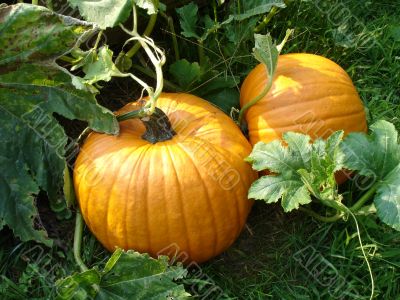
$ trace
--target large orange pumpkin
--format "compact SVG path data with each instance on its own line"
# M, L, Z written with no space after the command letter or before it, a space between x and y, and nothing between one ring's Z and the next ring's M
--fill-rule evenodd
M248 126L250 142L253 145L260 141L269 142L275 139L280 139L285 131L293 131L308 134L313 138L327 138L333 131L344 130L345 134L354 131L366 131L367 127L364 107L354 86L349 76L339 65L328 59L317 55L301 53L280 55L274 80L271 88L266 96L246 111L245 116ZM248 74L241 88L240 102L242 106L259 95L267 83L267 71L264 65L260 64Z
M87 225L100 242L111 251L118 247L151 253L154 257L161 254L174 255L176 251L180 253L178 259L183 260L187 263L192 261L203 262L221 253L233 243L243 228L252 204L247 198L247 192L256 175L244 160L250 153L251 147L234 122L218 109L198 97L186 94L162 94L156 104L168 117L176 134L168 140L151 143L141 137L147 129L140 119L132 119L120 122L120 136L114 136L96 133L91 133L86 140L77 159L74 170L74 185L82 214ZM120 114L134 110L139 107L137 103L130 103L116 113Z

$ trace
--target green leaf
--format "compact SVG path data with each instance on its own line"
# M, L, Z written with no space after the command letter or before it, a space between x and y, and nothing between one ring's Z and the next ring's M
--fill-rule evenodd
M200 87L193 91L201 97L205 97L211 93L215 93L221 90L230 89L236 88L240 81L239 77L227 76L218 76L219 74L213 77L213 72L206 73L202 72L202 76L201 81L203 81ZM238 89L235 90L238 91ZM200 68L203 69L205 68Z
M52 243L47 237L45 230L35 230L33 227L33 219L37 214L36 206L34 206L31 194L37 194L39 191L37 184L28 173L28 168L18 161L14 161L14 156L10 159L2 155L0 157L0 195L2 200L0 210L0 229L7 225L14 230L14 232L22 241L33 240L39 241L51 247ZM4 118L0 110L1 121ZM1 126L4 122L0 121ZM0 149L5 150L9 151L9 149ZM0 152L6 154L8 152Z
M131 0L103 0L99 1L87 0L67 0L73 8L78 8L80 13L86 20L90 22L94 22L100 26L100 28L105 29L108 27L114 27L122 23L127 20L131 13L133 4ZM144 6L148 1L141 1L139 0L140 4Z
M105 45L99 49L97 54L94 59L83 66L83 70L85 74L84 82L91 85L97 82L102 81L110 81L113 76L123 75L118 69L114 63L112 59L114 53Z
M342 146L342 149L345 154L345 167L351 170L357 171L362 175L378 179L382 179L395 168L400 161L400 147L398 143L398 134L393 124L386 121L381 120L370 126L371 134L368 136L362 133L350 133L345 140Z
M293 178L290 176L282 176L279 175L275 176L264 176L262 177L252 184L248 195L249 199L263 200L267 203L274 203L281 199L281 204L285 212L288 212L294 209L298 209L300 205L307 204L311 202L310 194L304 184L295 175Z
M96 32L94 25L72 18L52 13L47 9L41 6L34 7L26 4L17 4L0 8L0 66L6 66L12 69L14 64L27 62L32 63L36 62L51 61L64 54L77 44Z
M236 53L238 46L245 45L245 42L253 39L253 30L257 23L257 18L251 18L245 21L239 22L231 22L235 19L232 16L220 24L223 26L224 34L233 47L234 49L232 55ZM248 52L249 47L246 51Z
M382 221L395 229L400 231L400 162L390 173L386 175L384 179L379 184L376 195L374 199L375 206L377 211L377 214Z
M265 35L255 34L255 46L253 49L253 55L257 60L265 65L267 69L268 75L270 81L272 80L276 70L278 60L279 52L276 46L273 42L270 34Z
M392 25L389 27L389 31L391 38L393 38L394 41L399 42L400 40L400 25Z
M77 90L72 83L71 76L63 69L55 64L51 64L48 62L24 64L9 69L8 73L0 74L0 91L4 94L0 100L0 104L4 110L9 111L17 117L27 116L31 113L36 114L40 111L44 114L48 114L50 119L51 114L55 112L69 119L77 119L88 122L89 127L95 130L114 134L118 133L118 124L112 112L98 105L93 95L85 91Z
M295 173L300 169L310 169L311 150L310 137L299 133L291 132L284 133L283 139L287 142L289 147L286 147L278 140L268 143L260 142L255 145L251 154L246 160L252 164L255 170L260 171L268 169L270 171L276 173L286 173L288 172Z
M183 285L178 284L173 281L186 277L187 271L180 266L169 266L166 256L158 259L153 259L146 254L142 254L132 251L125 252L118 248L113 254L107 263L103 271L92 269L85 272L70 276L57 282L58 299L88 299L121 299L186 299L190 296L184 289Z
M133 0L137 6L145 10L146 10L149 15L154 14L155 14L158 12L158 8L155 4L155 1L153 0Z
M190 3L177 9L176 10L179 16L179 19L180 25L182 29L182 35L188 38L193 38L200 39L200 36L196 33L197 29L198 15L198 7L196 3L190 2Z
M234 10L232 15L234 20L238 21L242 21L249 18L263 14L267 13L274 7L285 8L286 6L283 0L247 0L245 1L241 1L242 5L240 13L236 13L235 2L231 8L231 10Z
M132 60L131 58L127 56L125 52L121 51L115 61L115 64L119 71L120 70L121 72L125 72L131 69L132 65Z
M191 63L185 59L182 59L177 61L170 65L169 70L170 73L174 79L184 91L187 91L193 84L199 80L202 74L200 66L197 62Z
M311 139L308 135L292 132L286 132L283 136L283 141L288 145L285 146L278 140L267 143L260 142L255 145L252 152L246 161L252 163L253 169L259 171L266 170L274 173L262 177L253 183L249 191L248 197L258 200L263 200L267 203L273 203L281 199L281 204L286 212L296 209L301 205L307 204L311 202L311 195L315 197L329 206L337 208L336 202L340 202L341 198L337 192L337 188L334 174L337 169L342 167L343 155L339 147L340 142L343 136L343 132L339 131L334 133L325 141L321 139L316 140L313 144L310 143Z
M221 24L211 19L209 15L204 15L202 18L202 22L204 25L204 31L200 38L200 41L205 41L210 34L217 31L221 26Z
M217 91L208 93L204 96L202 97L206 100L216 105L217 106L228 115L230 115L232 108L238 108L239 106L240 95L238 90L230 88L224 88L222 89L218 89Z
M52 114L56 113L69 119L78 119L87 122L92 129L109 133L118 133L118 124L112 112L98 105L93 95L87 91L75 89L73 82L74 77L54 62L56 58L68 52L80 42L84 41L95 29L92 24L56 14L41 6L22 4L0 7L0 71L0 135L2 139L0 146L0 162L2 204L0 208L0 229L5 225L9 226L22 241L35 240L50 245L43 230L34 227L37 211L34 205L34 199L40 189L46 191L53 207L57 206L63 186L64 172L66 165L65 148L69 140Z
M345 155L344 164L346 168L357 172L362 175L373 178L375 182L377 191L374 199L374 203L377 210L377 214L383 222L400 231L400 146L398 140L398 133L393 124L386 121L381 120L370 126L371 133L368 135L361 133L350 133L343 143L342 150Z

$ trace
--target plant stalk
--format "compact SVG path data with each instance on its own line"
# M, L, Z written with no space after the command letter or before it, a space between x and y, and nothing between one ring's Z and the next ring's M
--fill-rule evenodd
M59 59L65 62L67 62L73 64L75 61L75 59L65 55L60 57L59 58Z
M83 227L84 222L80 211L77 207L76 216L75 229L74 236L73 251L75 260L82 272L84 272L88 270L88 268L84 263L81 257L81 247L82 243Z
M142 108L137 110L136 110L126 113L122 114L116 117L119 122L134 118L141 118L147 116L147 115L146 111Z
M158 13L151 15L148 23L146 27L144 33L143 31L143 36L150 36L154 28L157 18ZM127 51L125 55L130 58L132 58L142 46L140 42L138 42L134 44L134 45L131 49ZM136 32L135 27L133 31Z
M355 212L356 212L361 209L364 205L375 193L379 185L379 182L376 182L353 206L350 207L350 211Z
M244 105L241 109L239 113L238 122L239 126L241 124L244 116L244 114L247 110L248 109L262 99L269 91L272 86L273 80L272 78L269 78L267 84L261 93L249 102Z
M149 69L141 66L139 65L134 65L133 68L154 79L156 79L156 73ZM164 80L164 85L168 90L176 92L177 91L181 91L181 88L173 83L165 79Z
M77 209L76 214L76 219L74 237L73 251L75 260L81 271L82 272L88 271L89 270L87 266L84 263L81 257L81 248L83 232L83 224L84 224L82 216L80 211L78 207ZM92 284L92 286L96 292L100 292L100 287L96 284Z
M242 107L239 113L238 121L239 127L242 123L242 122L244 114L250 107L254 105L263 98L263 97L267 95L271 87L272 87L274 74L272 74L272 75L268 77L268 81L267 84L261 93ZM292 29L288 29L283 40L277 47L279 54L290 36L293 32L293 30ZM267 74L269 75L269 71L271 70L267 70Z
M100 30L97 36L93 49L96 50L101 39L103 32L103 30Z
M337 212L335 215L327 217L326 216L322 216L314 211L310 209L308 209L304 207L299 207L299 210L303 212L320 221L328 223L333 222L335 222L342 218L345 215L341 212Z
M274 16L279 10L278 9L276 6L273 6L267 15L263 18L262 22L255 27L254 31L257 33L264 29Z
M164 13L165 12L160 12L161 16L166 19L170 32L172 36L172 40L175 58L175 62L176 61L180 59L180 55L178 43L176 34L174 26L173 19L169 16Z
M53 1L51 0L46 0L46 5L48 9L53 10Z
M204 48L203 42L204 41L200 40L198 42L198 52L199 62L200 66L203 66L204 64L205 59Z

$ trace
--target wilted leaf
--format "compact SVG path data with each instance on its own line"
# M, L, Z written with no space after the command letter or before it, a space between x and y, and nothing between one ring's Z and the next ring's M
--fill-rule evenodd
M34 203L34 196L41 189L47 192L51 202L59 199L63 186L64 171L66 167L65 150L68 140L62 128L52 114L56 113L70 119L79 119L87 122L94 130L114 133L118 133L118 124L113 114L108 110L98 105L93 95L86 91L76 89L71 81L75 78L53 61L58 57L66 53L96 29L91 24L56 14L41 6L21 4L0 8L0 75L0 135L2 139L0 146L0 168L2 204L0 208L0 229L7 224L21 240L35 240L49 244L44 231L34 229L34 218L38 215Z

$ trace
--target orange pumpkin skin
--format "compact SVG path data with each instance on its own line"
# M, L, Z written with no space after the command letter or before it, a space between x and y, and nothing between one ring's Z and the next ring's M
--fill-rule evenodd
M74 185L82 214L87 225L100 242L111 251L118 247L149 253L153 256L164 254L173 256L176 250L180 253L178 259L187 263L194 262L203 262L221 253L233 243L243 228L252 203L247 197L247 191L257 176L243 159L251 153L251 146L231 119L218 109L198 97L186 94L164 94L159 97L157 105L169 117L172 127L177 134L170 140L152 144L141 138L146 128L138 118L120 122L120 136L114 136L96 133L91 133L86 140L78 156L74 170ZM130 103L117 112L118 114L138 109L137 103Z
M269 142L276 139L281 139L284 132L293 131L308 134L314 139L319 137L326 138L333 132L339 130L344 130L345 134L355 131L366 132L367 126L364 108L357 92L349 76L339 65L328 59L317 55L301 53L280 55L273 84L268 94L257 103L248 109L245 116L248 126L250 142L253 145L260 141ZM261 64L250 72L244 81L241 90L240 102L242 106L259 95L267 83L267 74L265 66Z

